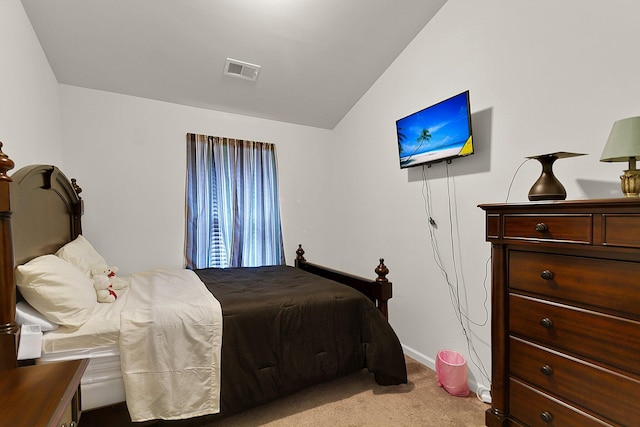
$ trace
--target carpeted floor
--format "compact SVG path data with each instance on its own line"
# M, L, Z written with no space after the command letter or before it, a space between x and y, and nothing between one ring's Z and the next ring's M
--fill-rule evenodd
M466 397L453 397L437 385L435 371L407 357L407 366L409 383L405 385L384 387L375 384L372 375L364 371L324 384L316 386L280 400L207 425L213 427L278 426L329 426L340 427L371 426L423 426L446 427L450 426L479 427L484 426L484 411L490 407L478 399L474 393Z
M306 426L357 427L364 426L385 427L389 426L460 427L484 427L484 413L490 406L479 400L473 392L468 397L454 397L438 386L435 371L407 357L408 385L382 387L376 384L372 375L365 370L327 383L312 387L287 397L236 415L211 422L204 418L179 421L154 421L143 423L131 423L124 404L83 413L79 427L247 427L262 426L281 427Z

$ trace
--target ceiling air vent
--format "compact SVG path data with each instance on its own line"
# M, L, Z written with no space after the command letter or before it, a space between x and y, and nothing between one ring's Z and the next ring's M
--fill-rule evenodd
M252 81L256 81L259 71L261 67L258 65L248 63L228 58L227 59L225 64L224 73L226 75L231 76L248 80Z

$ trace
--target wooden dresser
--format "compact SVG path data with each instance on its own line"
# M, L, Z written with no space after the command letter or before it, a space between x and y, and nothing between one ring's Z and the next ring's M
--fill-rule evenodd
M479 205L486 213L486 238L492 245L492 406L486 413L486 426L640 426L640 199L618 199L517 203Z

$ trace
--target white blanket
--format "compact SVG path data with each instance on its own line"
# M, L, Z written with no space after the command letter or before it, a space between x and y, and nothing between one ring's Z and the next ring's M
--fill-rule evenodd
M128 409L133 421L144 421L152 419L177 419L219 413L220 379L220 356L222 341L222 312L219 303L205 287L194 272L188 270L154 270L132 275L129 295L121 313L120 348L122 369Z

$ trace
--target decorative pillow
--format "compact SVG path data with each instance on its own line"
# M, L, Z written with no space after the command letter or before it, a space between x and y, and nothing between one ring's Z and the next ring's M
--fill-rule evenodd
M36 310L24 301L19 301L16 306L16 322L21 325L35 325L40 326L40 331L45 332L58 329L59 325L51 322L46 319Z
M73 327L79 327L87 321L97 305L96 296L91 280L73 265L54 255L45 255L36 258L16 268L16 283L24 299L44 317L55 324Z
M56 255L62 259L70 263L80 270L89 278L91 269L97 267L107 266L106 261L82 235L79 235L76 239L66 244L56 252Z

